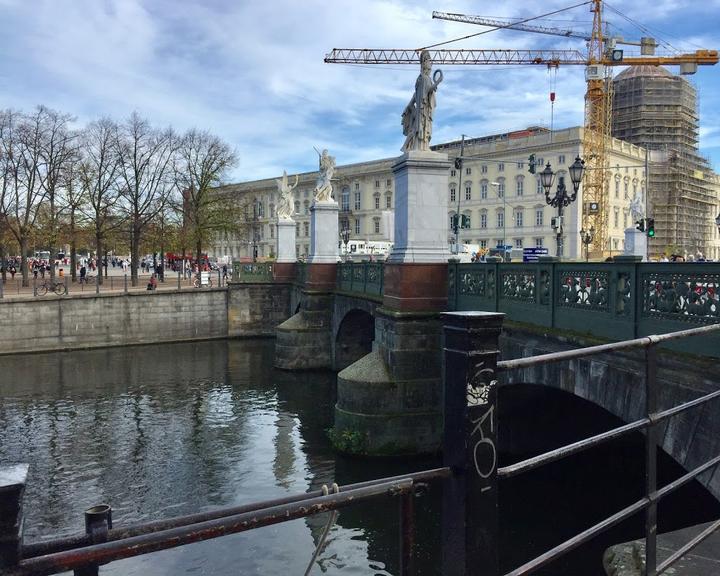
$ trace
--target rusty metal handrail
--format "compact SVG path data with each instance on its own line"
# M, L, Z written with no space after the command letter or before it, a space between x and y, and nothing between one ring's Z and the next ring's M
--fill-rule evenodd
M110 529L107 533L106 542L122 540L143 535L228 517L269 508L288 505L323 496L323 491L320 489L310 492L290 495L280 498L250 503L243 505L223 508L165 519L133 524ZM21 558L27 559L75 549L91 545L93 541L89 535L83 533L34 543L23 544L21 548ZM450 468L445 467L351 484L340 487L341 491L346 494L352 491L406 479L410 479L419 484L449 477L452 473Z
M46 555L23 560L15 567L5 572L5 576L39 576L78 568L83 566L100 564L162 550L279 523L341 508L382 496L396 496L412 494L415 482L407 476L398 480L378 482L369 486L344 491L334 494L304 499L289 505L280 505L155 532Z

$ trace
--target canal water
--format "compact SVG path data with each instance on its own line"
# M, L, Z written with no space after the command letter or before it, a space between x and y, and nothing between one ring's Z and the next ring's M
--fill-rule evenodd
M333 453L325 431L331 426L335 394L335 375L328 372L289 373L273 369L273 340L234 340L0 357L0 462L29 462L30 474L26 494L25 540L36 541L83 531L84 509L104 502L112 506L115 526L274 498L320 488L324 484L344 484L438 466L440 459L366 460L349 458ZM568 535L592 523L581 503L600 490L602 497L589 498L594 517L603 518L640 494L619 489L618 475L627 473L628 465L612 458L622 451L616 447L594 460L581 460L569 465L582 474L577 482L567 468L552 466L522 480L515 480L500 492L503 521L503 566L509 569L561 541L560 524ZM326 514L113 563L101 569L103 574L184 575L196 574L303 575L327 520ZM372 575L397 574L399 549L398 502L386 499L342 511L311 574ZM440 574L439 488L417 501L417 563L419 575ZM640 521L577 553L569 560L546 569L545 574L583 574L587 576L603 574L599 556L606 545L639 535ZM522 426L513 426L515 438L525 429L534 437L533 410L526 410ZM588 418L570 407L581 421ZM641 484L642 472L632 481ZM524 406L537 406L532 398Z

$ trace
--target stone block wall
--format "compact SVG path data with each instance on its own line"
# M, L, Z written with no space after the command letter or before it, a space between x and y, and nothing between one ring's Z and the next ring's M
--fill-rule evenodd
M289 318L291 303L291 286L287 284L231 284L228 289L227 330L227 337L274 336L276 327Z

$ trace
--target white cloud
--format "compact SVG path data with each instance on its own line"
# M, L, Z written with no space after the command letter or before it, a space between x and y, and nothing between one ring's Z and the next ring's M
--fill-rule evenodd
M235 177L245 179L275 176L284 169L295 172L314 169L316 160L312 146L327 147L344 163L396 155L403 140L399 120L417 74L417 67L328 65L322 59L334 47L414 48L481 31L479 27L431 19L432 9L473 14L488 11L490 16L527 17L561 8L566 2L552 0L539 7L512 0L485 9L468 0L452 0L439 4L434 0L336 0L237 2L229 0L105 0L39 0L35 2L0 0L0 16L6 24L0 44L4 58L0 84L7 105L28 109L39 102L67 111L84 120L107 114L120 119L136 109L157 124L171 124L181 131L194 125L214 131L236 147L242 160ZM439 91L434 140L456 139L463 133L473 136L516 129L535 124L549 125L551 77L544 68L485 67L445 67L445 80ZM720 4L717 0L682 9L679 0L643 1L622 9L633 18L672 32L685 49L717 48L719 38L710 18L692 17ZM581 124L583 115L584 76L582 66L566 67L557 72L555 127ZM583 43L557 37L501 30L444 47L557 48L583 48ZM715 108L716 69L701 70L696 77L703 115ZM591 15L585 7L556 15L548 25L589 29ZM631 30L631 25L608 12L608 16Z

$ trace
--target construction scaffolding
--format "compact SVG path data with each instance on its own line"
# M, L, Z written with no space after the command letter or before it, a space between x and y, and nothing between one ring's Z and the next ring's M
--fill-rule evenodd
M698 151L698 125L697 94L695 88L684 78L672 74L662 67L634 66L624 71L614 79L612 136L652 150L661 151L662 162L651 162L649 184L647 188L648 216L655 218L656 237L649 244L649 255L657 257L666 252L686 255L709 254L715 238L715 211L717 204L716 178L707 161Z

